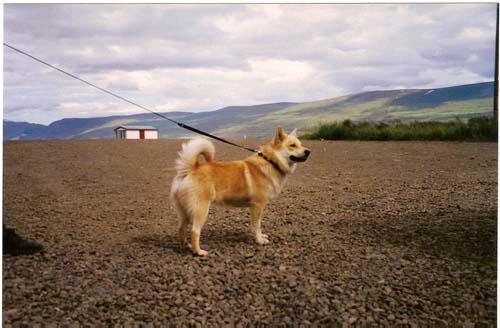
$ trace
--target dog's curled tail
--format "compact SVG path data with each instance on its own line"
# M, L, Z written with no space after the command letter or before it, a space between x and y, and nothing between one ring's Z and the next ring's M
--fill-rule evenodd
M194 169L198 166L199 155L203 155L206 162L211 162L214 158L215 150L213 145L210 141L200 138L190 140L190 141L182 145L182 149L179 153L179 157L176 162L176 168L179 175L183 176L187 175L188 171Z

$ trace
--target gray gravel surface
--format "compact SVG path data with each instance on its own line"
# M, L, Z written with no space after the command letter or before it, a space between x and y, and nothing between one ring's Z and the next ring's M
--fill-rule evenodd
M202 235L202 246L210 252L208 258L200 258L179 247L177 239L177 219L168 197L174 162L181 140L124 141L120 140L87 140L83 141L26 141L4 142L3 221L25 237L42 242L47 250L44 254L17 257L3 256L3 323L5 327L32 326L39 324L80 324L99 326L145 323L150 327L171 324L198 326L330 326L339 323L361 326L438 326L490 327L496 324L497 143L387 142L304 142L312 151L310 159L298 168L281 195L264 210L263 231L269 234L271 243L265 246L255 244L249 233L247 209L212 207ZM241 159L249 153L216 142L216 160ZM255 146L263 140L246 140L247 146Z

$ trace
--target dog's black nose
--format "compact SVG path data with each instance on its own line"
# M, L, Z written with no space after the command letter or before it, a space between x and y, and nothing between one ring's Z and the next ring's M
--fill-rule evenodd
M305 149L305 151L304 151L306 156L310 156L309 155L311 151L309 149Z

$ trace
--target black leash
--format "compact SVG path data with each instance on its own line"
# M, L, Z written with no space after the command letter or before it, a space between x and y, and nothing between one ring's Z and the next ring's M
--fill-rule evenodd
M110 91L98 86L79 77L66 71L52 65L32 55L14 47L4 42L3 45L38 62L58 71L68 76L88 85L108 94L128 103L147 111L171 122L179 126L180 127L222 142L228 144L253 152L257 152L257 150L246 147L221 138L203 131L199 130L195 128L180 122L176 121L165 116L164 115L149 109L141 105L129 100Z

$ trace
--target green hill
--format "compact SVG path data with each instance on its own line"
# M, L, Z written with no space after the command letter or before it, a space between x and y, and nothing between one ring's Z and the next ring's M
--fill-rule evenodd
M296 127L303 132L309 131L322 122L347 120L358 121L388 122L397 120L404 121L425 121L429 120L444 121L456 118L466 118L493 114L493 82L482 83L434 89L411 89L365 92L335 98L303 103L280 103L251 106L240 106L226 107L215 111L198 113L176 112L162 113L166 116L219 136L236 138L249 137L268 137L277 125L282 125L287 131ZM192 136L191 132L181 129L174 124L152 114L139 114L127 116L114 116L98 118L65 119L54 122L47 126L39 125L32 127L27 123L4 121L4 139L73 139L96 138L114 138L113 129L119 125L150 125L159 129L160 137L174 138Z
M441 120L449 120L457 117L464 118L492 113L493 109L493 83L482 83L448 88L417 90L400 90L367 92L328 100L297 105L278 112L274 113L276 119L285 115L298 117L313 122L350 119L354 121L365 121L384 122L398 120L404 121Z

